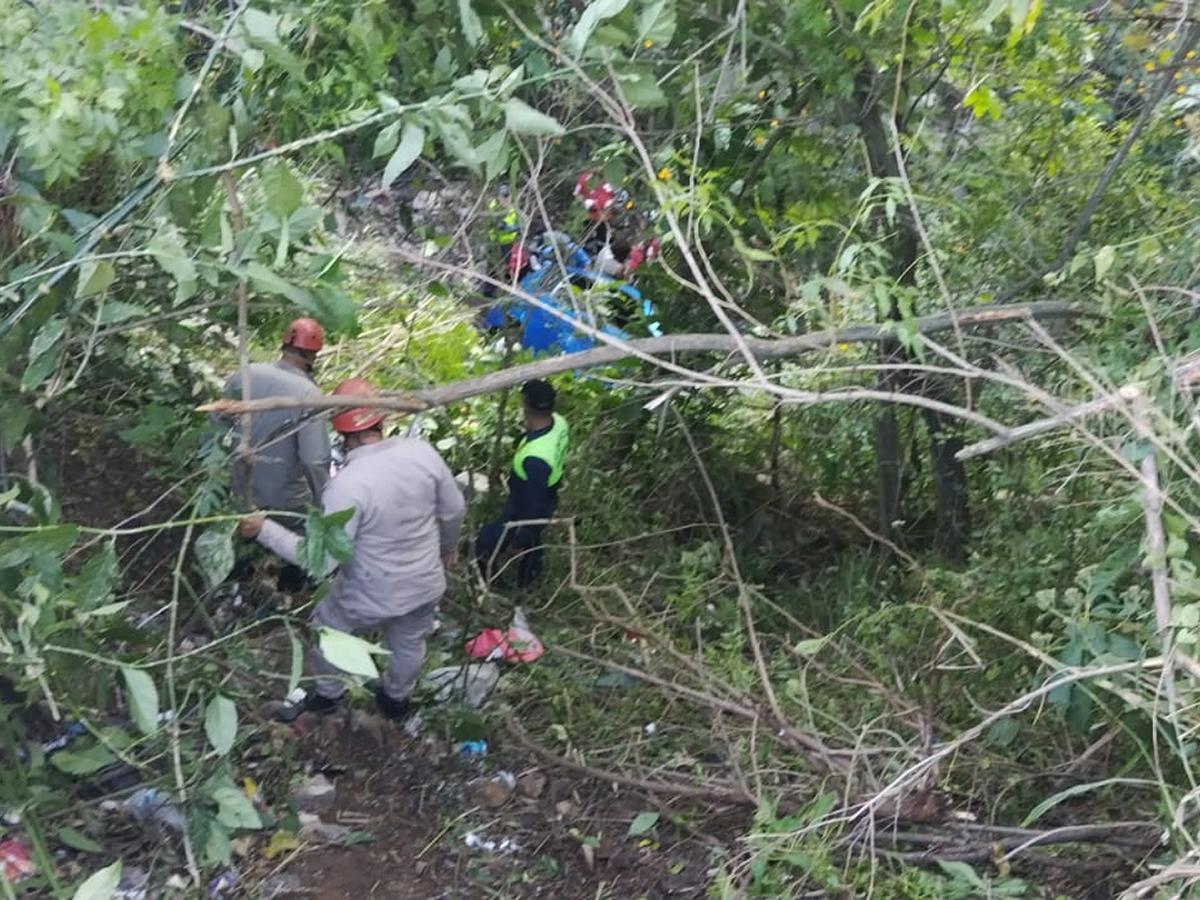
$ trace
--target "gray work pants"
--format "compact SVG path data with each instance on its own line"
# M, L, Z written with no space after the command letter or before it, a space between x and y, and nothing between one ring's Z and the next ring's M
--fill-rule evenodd
M382 619L350 613L327 599L319 603L313 614L313 623L355 634L379 628L384 631L384 646L390 651L387 668L382 679L383 689L391 699L400 700L406 698L414 686L425 657L427 637L432 633L436 603L430 603L397 617ZM310 655L310 664L316 675L316 693L326 698L340 698L345 691L344 677L333 677L341 671L331 664L315 648Z

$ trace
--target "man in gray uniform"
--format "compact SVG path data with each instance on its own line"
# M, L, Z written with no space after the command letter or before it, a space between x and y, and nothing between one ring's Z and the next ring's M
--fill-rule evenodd
M455 564L465 502L451 471L436 450L423 440L403 437L383 438L383 414L379 409L357 408L335 415L332 425L345 438L346 464L329 483L321 499L325 515L351 508L355 512L345 527L353 543L352 556L339 570L328 594L313 613L314 624L354 633L378 628L384 630L384 644L390 652L388 667L375 696L381 711L395 719L403 718L409 710L409 696L424 660L426 638L432 631L435 607L447 587L444 569ZM325 713L338 708L346 690L331 664L314 651L311 665L319 677L303 703L287 708L280 716L287 721L306 711ZM241 533L294 563L300 537L260 515L242 520ZM369 396L376 392L363 379L351 379L338 386L334 395Z
M330 476L331 451L328 430L320 418L302 418L308 410L293 408L254 413L251 420L250 442L253 454L249 462L238 458L233 465L232 487L236 501L251 508L303 515L309 507L317 506ZM249 368L250 398L322 396L310 377L317 355L323 346L323 331L319 323L310 318L298 318L290 324L283 335L280 360L274 363L254 363ZM293 594L304 586L304 575L296 566L287 565L280 572L278 587L282 591ZM226 382L222 396L226 399L242 399L242 374L236 371ZM298 532L303 529L303 520L295 516L279 517L280 525ZM228 425L237 423L223 420Z

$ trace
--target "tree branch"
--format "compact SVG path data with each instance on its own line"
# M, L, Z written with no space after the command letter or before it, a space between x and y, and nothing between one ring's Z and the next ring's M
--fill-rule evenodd
M620 347L608 346L545 359L432 389L408 393L389 393L374 397L330 396L306 398L274 397L247 401L223 400L205 404L197 410L229 415L301 407L317 410L330 410L364 406L403 412L418 412L519 385L530 379L607 365L637 354L669 357L682 353L737 353L739 341L729 334L686 334L630 340ZM986 306L956 313L944 312L915 319L912 324L917 332L924 334L964 327L1030 319L1075 317L1087 314L1080 305L1062 302L1048 301L1004 306ZM885 339L893 333L891 325L854 325L780 339L740 338L758 360L795 357L810 352L832 349L843 343L868 343Z

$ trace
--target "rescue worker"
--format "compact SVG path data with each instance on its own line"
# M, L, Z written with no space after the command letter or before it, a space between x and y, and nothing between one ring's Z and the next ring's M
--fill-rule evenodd
M436 606L446 587L445 569L456 564L459 534L465 510L464 498L449 468L434 448L419 438L383 436L384 413L377 409L360 407L339 413L331 422L346 446L346 463L325 489L321 502L325 515L352 508L355 512L344 528L354 544L350 557L337 573L329 592L313 611L314 624L352 633L382 628L389 664L375 694L380 711L397 720L409 713L409 697L425 657L425 639L432 632ZM290 722L304 712L324 714L339 708L346 690L336 668L314 649L310 663L318 678L302 703L288 705L278 717ZM294 563L300 537L261 515L243 518L240 533ZM370 396L376 393L364 379L353 378L338 385L334 395Z
M518 587L527 587L536 581L541 574L543 563L541 540L544 524L510 525L521 521L551 519L555 512L569 443L568 424L555 410L556 391L547 381L533 380L524 384L521 389L526 431L516 450L509 478L509 493L498 520L486 525L480 530L476 543L476 559L488 579L501 567L509 555L518 554L516 581Z
M330 476L331 450L329 435L323 420L305 416L303 409L293 408L258 412L251 417L250 442L253 452L250 462L236 457L232 474L232 490L237 501L251 508L298 514L279 518L279 523L288 529L301 530L306 509L317 505ZM292 321L282 336L280 359L274 363L254 363L249 366L250 397L244 399L275 397L309 398L322 395L310 377L324 340L323 329L316 320L305 317ZM289 594L301 590L305 583L304 573L297 566L287 565L279 572L278 589ZM225 383L222 395L225 399L242 399L242 373L234 372ZM236 428L237 418L221 419L223 425Z
M497 195L488 202L487 209L490 222L487 234L489 245L495 256L493 268L494 272L503 272L506 266L511 266L513 255L520 233L518 210L512 201L509 189L506 185L501 185L497 191ZM483 285L482 293L485 297L493 297L497 289L495 285L488 282Z

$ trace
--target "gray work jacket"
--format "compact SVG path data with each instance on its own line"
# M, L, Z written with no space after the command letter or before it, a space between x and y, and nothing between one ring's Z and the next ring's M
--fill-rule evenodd
M268 510L304 511L306 507L316 506L329 479L331 452L328 428L323 419L303 418L311 410L293 408L254 413L251 422L251 444L254 451L250 475L253 508ZM274 396L295 397L319 397L322 393L305 373L281 360L275 363L253 363L250 367L250 399L261 399ZM245 496L246 466L236 460L233 468L232 487L236 501L242 503ZM222 396L227 399L241 399L241 372L235 372L226 382ZM236 429L238 417L222 417L224 423Z
M351 450L345 465L329 483L321 500L325 515L351 508L356 512L345 527L354 544L350 560L341 566L327 599L358 618L381 620L396 617L439 599L447 587L441 554L456 549L466 504L450 470L435 449L424 440L397 437ZM257 541L287 560L295 563L299 537L274 521L266 521Z

